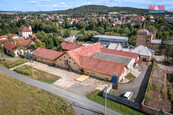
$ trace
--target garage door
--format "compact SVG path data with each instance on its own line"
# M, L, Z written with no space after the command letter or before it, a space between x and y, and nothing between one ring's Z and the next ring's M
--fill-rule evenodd
M115 77L112 77L112 82L116 82L117 84L118 80L116 77Z

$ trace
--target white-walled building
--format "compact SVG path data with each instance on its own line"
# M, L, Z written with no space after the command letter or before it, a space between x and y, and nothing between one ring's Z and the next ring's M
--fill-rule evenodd
M32 36L32 27L30 26L27 28L26 26L23 26L19 29L18 33L20 37L28 38L31 34Z

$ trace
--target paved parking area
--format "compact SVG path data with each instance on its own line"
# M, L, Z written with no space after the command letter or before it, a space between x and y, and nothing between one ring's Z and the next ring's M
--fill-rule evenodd
M76 78L80 77L82 75L80 74L79 74L72 72L59 68L47 65L47 64L42 63L34 61L33 63L28 63L26 64L34 67L34 68L42 70L52 74L57 75L61 77L62 78L58 80L54 83L53 84L54 86L62 88L75 93L79 95L84 96L89 92L96 89L102 90L103 89L111 83L109 82L107 82L93 78L91 78L91 77L82 82L77 81Z
M137 73L139 74L137 78L131 82L127 84L119 84L118 89L119 90L115 90L115 95L118 96L122 96L125 92L129 91L133 92L133 96L131 97L131 101L135 101L135 102L139 103L143 100L145 91L146 89L148 80L150 75L151 69L151 68L145 65L147 64L143 62L141 65L140 75L138 71Z

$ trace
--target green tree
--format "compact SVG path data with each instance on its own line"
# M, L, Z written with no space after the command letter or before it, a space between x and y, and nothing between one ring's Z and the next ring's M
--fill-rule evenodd
M80 34L85 34L85 30L83 29L81 29L79 33Z
M97 32L101 34L104 34L104 28L100 27L99 26Z

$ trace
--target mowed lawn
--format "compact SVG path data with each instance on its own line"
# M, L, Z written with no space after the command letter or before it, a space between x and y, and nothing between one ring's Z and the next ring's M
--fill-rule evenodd
M62 98L58 96L36 87L30 85L9 76L1 72L0 73L0 115L73 115L75 114L73 109L70 105L70 107L67 106L71 103L69 103L65 100Z
M16 60L8 60L0 62L1 65L7 67L8 68L12 68L27 62L29 61L25 59L18 59Z
M19 67L14 70L15 71L22 74L34 79L44 82L48 83L52 83L59 79L60 77L46 72L44 71L33 68L33 75L32 72L32 67L26 65L22 65L24 66Z
M145 114L135 110L127 106L123 105L111 100L107 99L107 107L108 107L124 115L145 115ZM105 105L105 99L106 98L102 97L102 92L99 90L94 90L94 91L90 93L87 95L86 95L88 99L89 99L98 103L102 105Z

